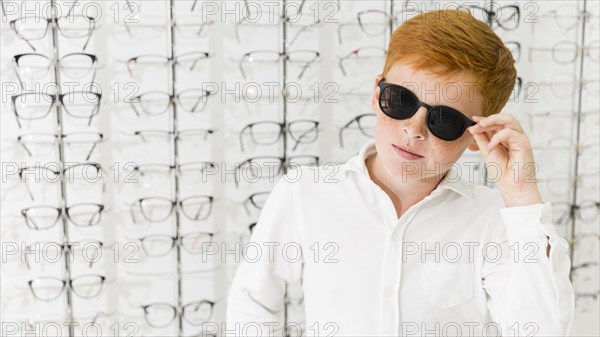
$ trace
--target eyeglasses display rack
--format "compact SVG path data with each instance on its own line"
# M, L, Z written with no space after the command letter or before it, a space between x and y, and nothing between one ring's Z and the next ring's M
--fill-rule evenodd
M52 62L54 78L54 83L56 88L60 88L61 83L60 78L60 70L58 65L59 59L58 25L52 25L51 29L52 37ZM68 285L65 290L66 294L66 318L67 322L74 322L73 315L72 290ZM56 111L56 119L55 130L58 135L63 135L63 123L62 108L58 103L55 107ZM69 243L68 219L65 211L61 212L62 236L63 244ZM64 173L60 180L60 196L62 209L65 210L67 206L66 183ZM65 162L64 157L64 150L63 137L58 137L57 142L58 161L60 166L64 167ZM65 280L68 282L71 278L71 272L69 256L69 250L65 248L64 252ZM75 333L73 324L68 324L69 337L74 337ZM54 0L50 0L51 9L54 9L56 4Z

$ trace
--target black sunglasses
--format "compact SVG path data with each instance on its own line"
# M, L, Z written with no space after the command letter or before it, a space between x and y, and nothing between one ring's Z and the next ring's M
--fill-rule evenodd
M457 110L447 106L431 106L419 100L413 92L406 88L396 84L386 83L381 80L378 84L380 89L379 102L379 106L383 113L392 118L398 120L404 120L413 116L420 107L424 107L428 109L426 120L428 128L433 135L443 140L452 141L460 138L467 128L477 124Z

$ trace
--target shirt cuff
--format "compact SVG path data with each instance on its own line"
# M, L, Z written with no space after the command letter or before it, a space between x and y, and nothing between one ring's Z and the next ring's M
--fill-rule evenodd
M552 223L552 212L550 203L544 201L544 203L525 206L508 207L500 209L500 214L505 225L507 238L510 242L514 242L518 240L527 239L539 239L548 236L552 237L556 235L556 231Z

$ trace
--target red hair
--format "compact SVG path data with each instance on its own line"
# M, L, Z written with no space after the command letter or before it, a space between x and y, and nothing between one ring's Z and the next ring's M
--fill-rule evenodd
M383 73L384 78L392 66L399 61L405 62L418 71L423 70L429 71L441 77L447 78L460 74L466 74L475 79L477 89L483 100L483 116L499 113L510 98L515 86L516 76L515 61L510 51L499 37L488 25L472 16L467 10L448 9L422 13L406 21L395 30L391 37Z

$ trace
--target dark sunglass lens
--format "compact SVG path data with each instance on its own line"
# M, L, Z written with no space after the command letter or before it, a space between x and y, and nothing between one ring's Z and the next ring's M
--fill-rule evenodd
M428 114L427 121L428 127L432 134L443 140L450 141L458 139L463 133L465 129L465 121L463 115L458 111L449 107L438 107L440 106L431 108Z
M382 111L387 115L392 118L401 120L410 118L415 111L415 107L417 106L417 98L408 90L399 86L389 86L384 88L380 94L379 104Z

